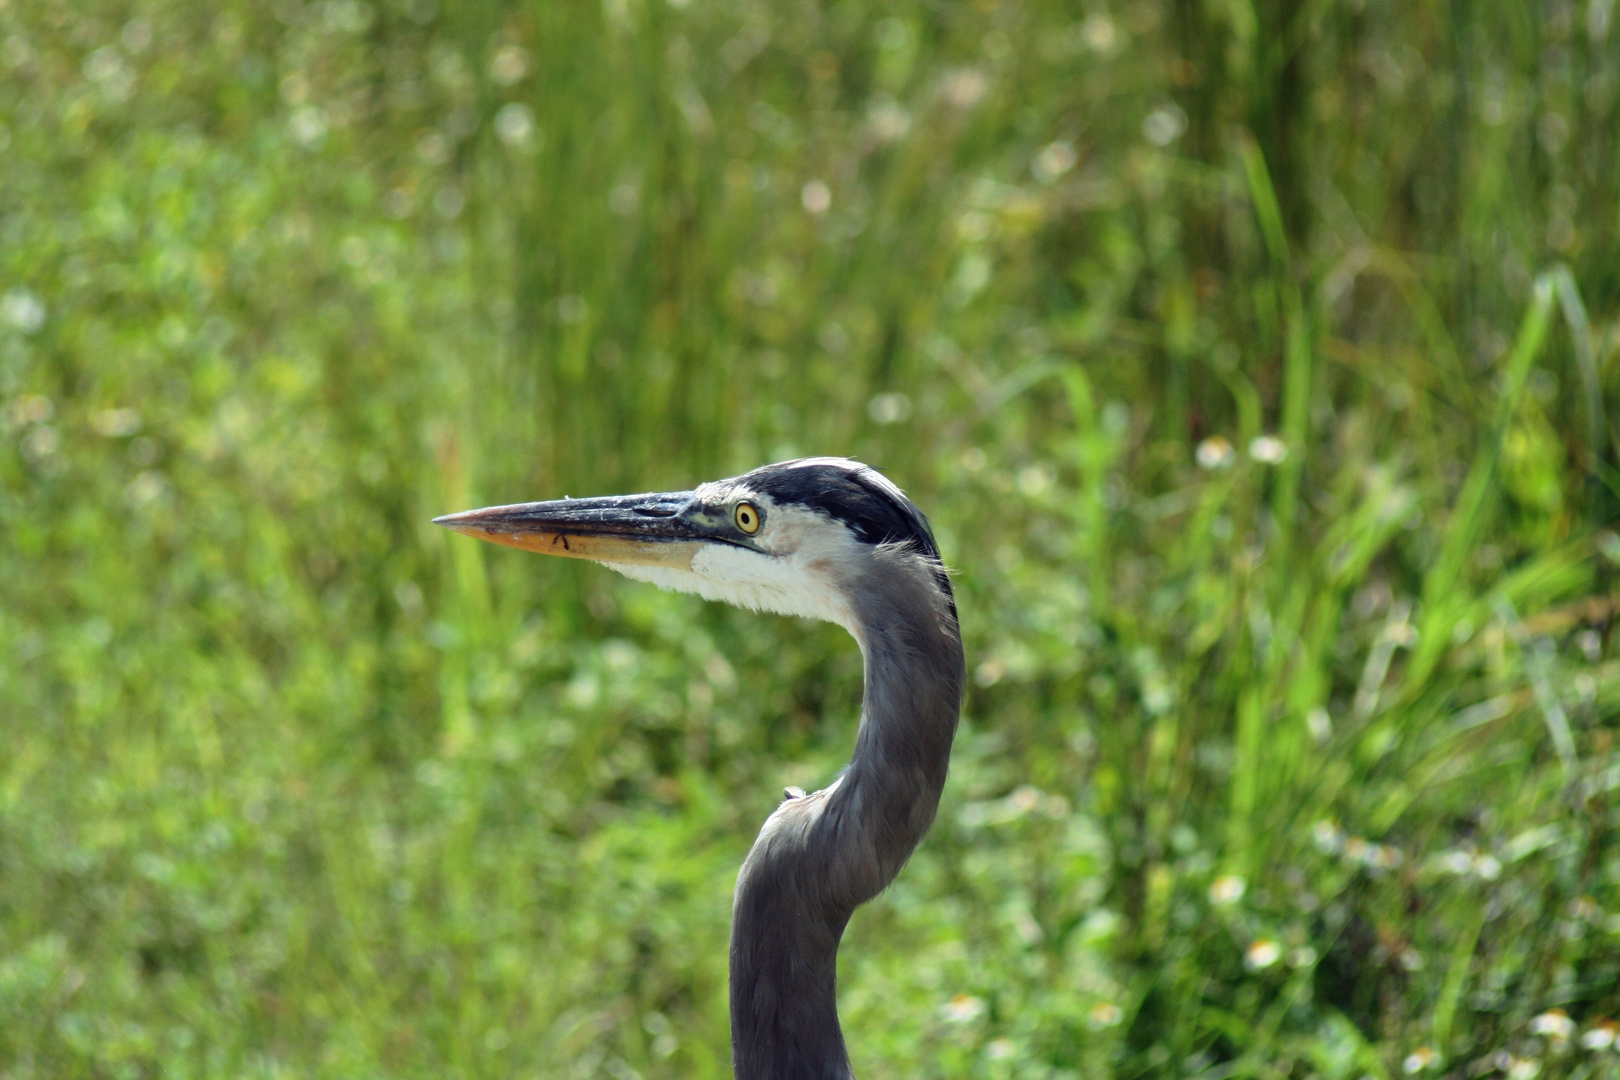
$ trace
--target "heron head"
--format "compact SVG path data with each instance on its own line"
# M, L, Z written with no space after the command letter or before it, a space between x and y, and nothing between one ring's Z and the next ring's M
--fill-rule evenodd
M950 591L927 520L894 484L869 466L843 458L807 458L765 466L736 477L706 483L691 491L559 500L485 508L436 518L436 523L480 539L545 554L594 560L635 579L747 608L832 621L859 635L855 598L867 575L899 567L927 577L949 605Z

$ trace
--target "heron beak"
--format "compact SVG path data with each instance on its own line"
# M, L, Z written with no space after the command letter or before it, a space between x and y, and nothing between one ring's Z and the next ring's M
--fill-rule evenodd
M492 507L437 517L434 523L482 540L544 554L610 563L690 568L692 558L708 538L703 522L681 512L691 504L691 491L548 501Z

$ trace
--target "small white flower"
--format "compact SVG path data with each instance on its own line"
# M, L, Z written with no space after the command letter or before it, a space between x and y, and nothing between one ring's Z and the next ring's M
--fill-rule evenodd
M1252 440L1249 446L1249 455L1255 460L1265 464L1276 465L1282 463L1288 457L1288 450L1285 444L1277 437L1270 435L1261 435Z
M1333 731L1331 716L1325 708L1318 706L1309 710L1305 718L1307 730L1314 742L1320 745L1325 744L1332 737Z
M490 59L490 76L500 86L510 86L521 80L528 71L528 57L522 48L514 45L507 45L496 50Z
M1160 147L1167 146L1181 136L1186 130L1187 120L1185 113L1176 105L1168 105L1150 114L1143 122L1143 135L1153 145Z
M1415 1074L1425 1070L1437 1063L1438 1056L1433 1049L1425 1046L1417 1049L1407 1056L1403 1062L1403 1071L1409 1075Z
M1282 955L1282 948L1276 941L1269 939L1258 939L1249 946L1245 952L1245 966L1252 970L1263 970L1276 964Z
M1514 1056L1509 1056L1506 1072L1510 1080L1532 1080L1540 1071L1540 1063L1537 1059Z
M1325 819L1320 821L1313 827L1312 834L1313 841L1318 850L1325 854L1336 854L1343 849L1345 840L1344 835L1337 823L1331 820Z
M1114 1026L1120 1023L1123 1018L1123 1011L1114 1003L1103 1001L1094 1005L1089 1012L1088 1018L1092 1027L1100 1029Z
M1010 808L1016 812L1018 816L1022 816L1034 810L1042 801L1043 796L1039 789L1027 784L1022 785L1009 795L1007 800Z
M812 179L803 185L801 192L801 204L806 211L813 215L820 215L826 212L830 208L831 198L831 193L827 184L819 179Z
M1550 1009L1536 1016L1530 1021L1529 1028L1532 1034L1547 1036L1558 1041L1568 1040L1574 1032L1575 1024L1563 1009Z
M911 126L911 117L899 103L886 95L879 95L870 104L867 111L867 127L872 136L879 142L886 143L900 139L908 133Z
M140 473L131 481L126 490L130 502L137 506L143 506L161 498L165 495L168 485L161 474L153 470L147 470Z
M1032 169L1037 178L1045 182L1049 182L1070 171L1077 164L1078 156L1073 144L1065 140L1058 140L1047 145L1034 158Z
M901 393L890 392L876 395L868 402L868 413L871 419L878 424L887 425L902 422L911 416L912 404L909 397Z
M27 288L12 288L0 300L0 317L24 334L33 334L43 326L46 318L46 307L38 296Z
M1019 471L1016 478L1016 486L1020 493L1028 497L1036 497L1048 491L1056 481L1055 472L1050 466L1038 463L1027 466Z
M311 105L302 105L293 110L288 121L289 134L297 144L307 149L312 149L319 146L325 138L328 128L328 123L325 113L318 107Z
M1094 13L1086 18L1081 25L1081 35L1087 47L1100 54L1106 54L1112 52L1118 42L1119 35L1113 22L1106 14Z
M1195 458L1198 465L1207 470L1225 468L1231 464L1235 456L1235 452L1231 443L1224 437L1217 435L1202 440L1198 445L1195 452Z
M89 80L97 85L102 92L110 101L121 102L130 98L136 78L117 48L109 45L96 50L87 57L83 65L83 72Z
M1620 1040L1620 1025L1612 1020L1605 1019L1598 1022L1581 1036L1580 1045L1587 1050L1604 1050L1615 1046Z
M946 76L943 82L943 92L946 99L951 105L959 109L967 109L977 104L985 95L989 88L989 77L983 72L973 67L952 72Z
M1404 861L1404 855L1399 849L1392 846L1379 844L1369 844L1363 859L1369 867L1378 870L1388 870L1398 868Z
M941 1009L942 1018L948 1023L963 1024L974 1021L986 1012L986 1004L983 998L965 994L956 994Z
M1437 857L1436 862L1439 868L1458 876L1468 875L1473 866L1473 859L1467 851L1453 850L1443 853Z
M1209 894L1211 902L1219 906L1231 905L1241 900L1246 890L1246 881L1239 875L1225 875L1214 880L1210 885Z
M1595 923L1601 920L1603 913L1601 908L1591 896L1584 895L1572 901L1569 906L1569 913L1573 917Z
M975 671L975 680L980 686L989 687L994 685L1002 679L1007 673L1007 667L1005 661L999 657L992 655L980 664Z
M517 102L512 102L503 106L497 112L494 123L496 133L499 139L508 146L517 147L527 145L534 133L535 126L533 112L527 105Z

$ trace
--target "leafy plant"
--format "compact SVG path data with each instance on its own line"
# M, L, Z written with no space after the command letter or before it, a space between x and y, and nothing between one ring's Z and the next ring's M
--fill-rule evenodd
M1620 916L1614 510L1616 32L1607 0L1506 5L988 1L969 4L515 3L29 0L0 7L0 1068L7 1076L726 1076L725 938L735 866L785 784L823 785L847 759L859 698L859 658L837 630L754 616L444 535L431 515L501 500L678 487L800 453L849 453L883 467L929 511L955 568L974 684L939 825L894 888L855 917L843 959L841 1011L863 1077L1614 1076Z

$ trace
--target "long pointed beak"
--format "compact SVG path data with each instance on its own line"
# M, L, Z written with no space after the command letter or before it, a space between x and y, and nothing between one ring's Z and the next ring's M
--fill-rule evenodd
M544 554L612 563L688 567L708 535L702 524L681 512L691 504L691 491L548 501L492 507L437 517L434 523L482 540Z

